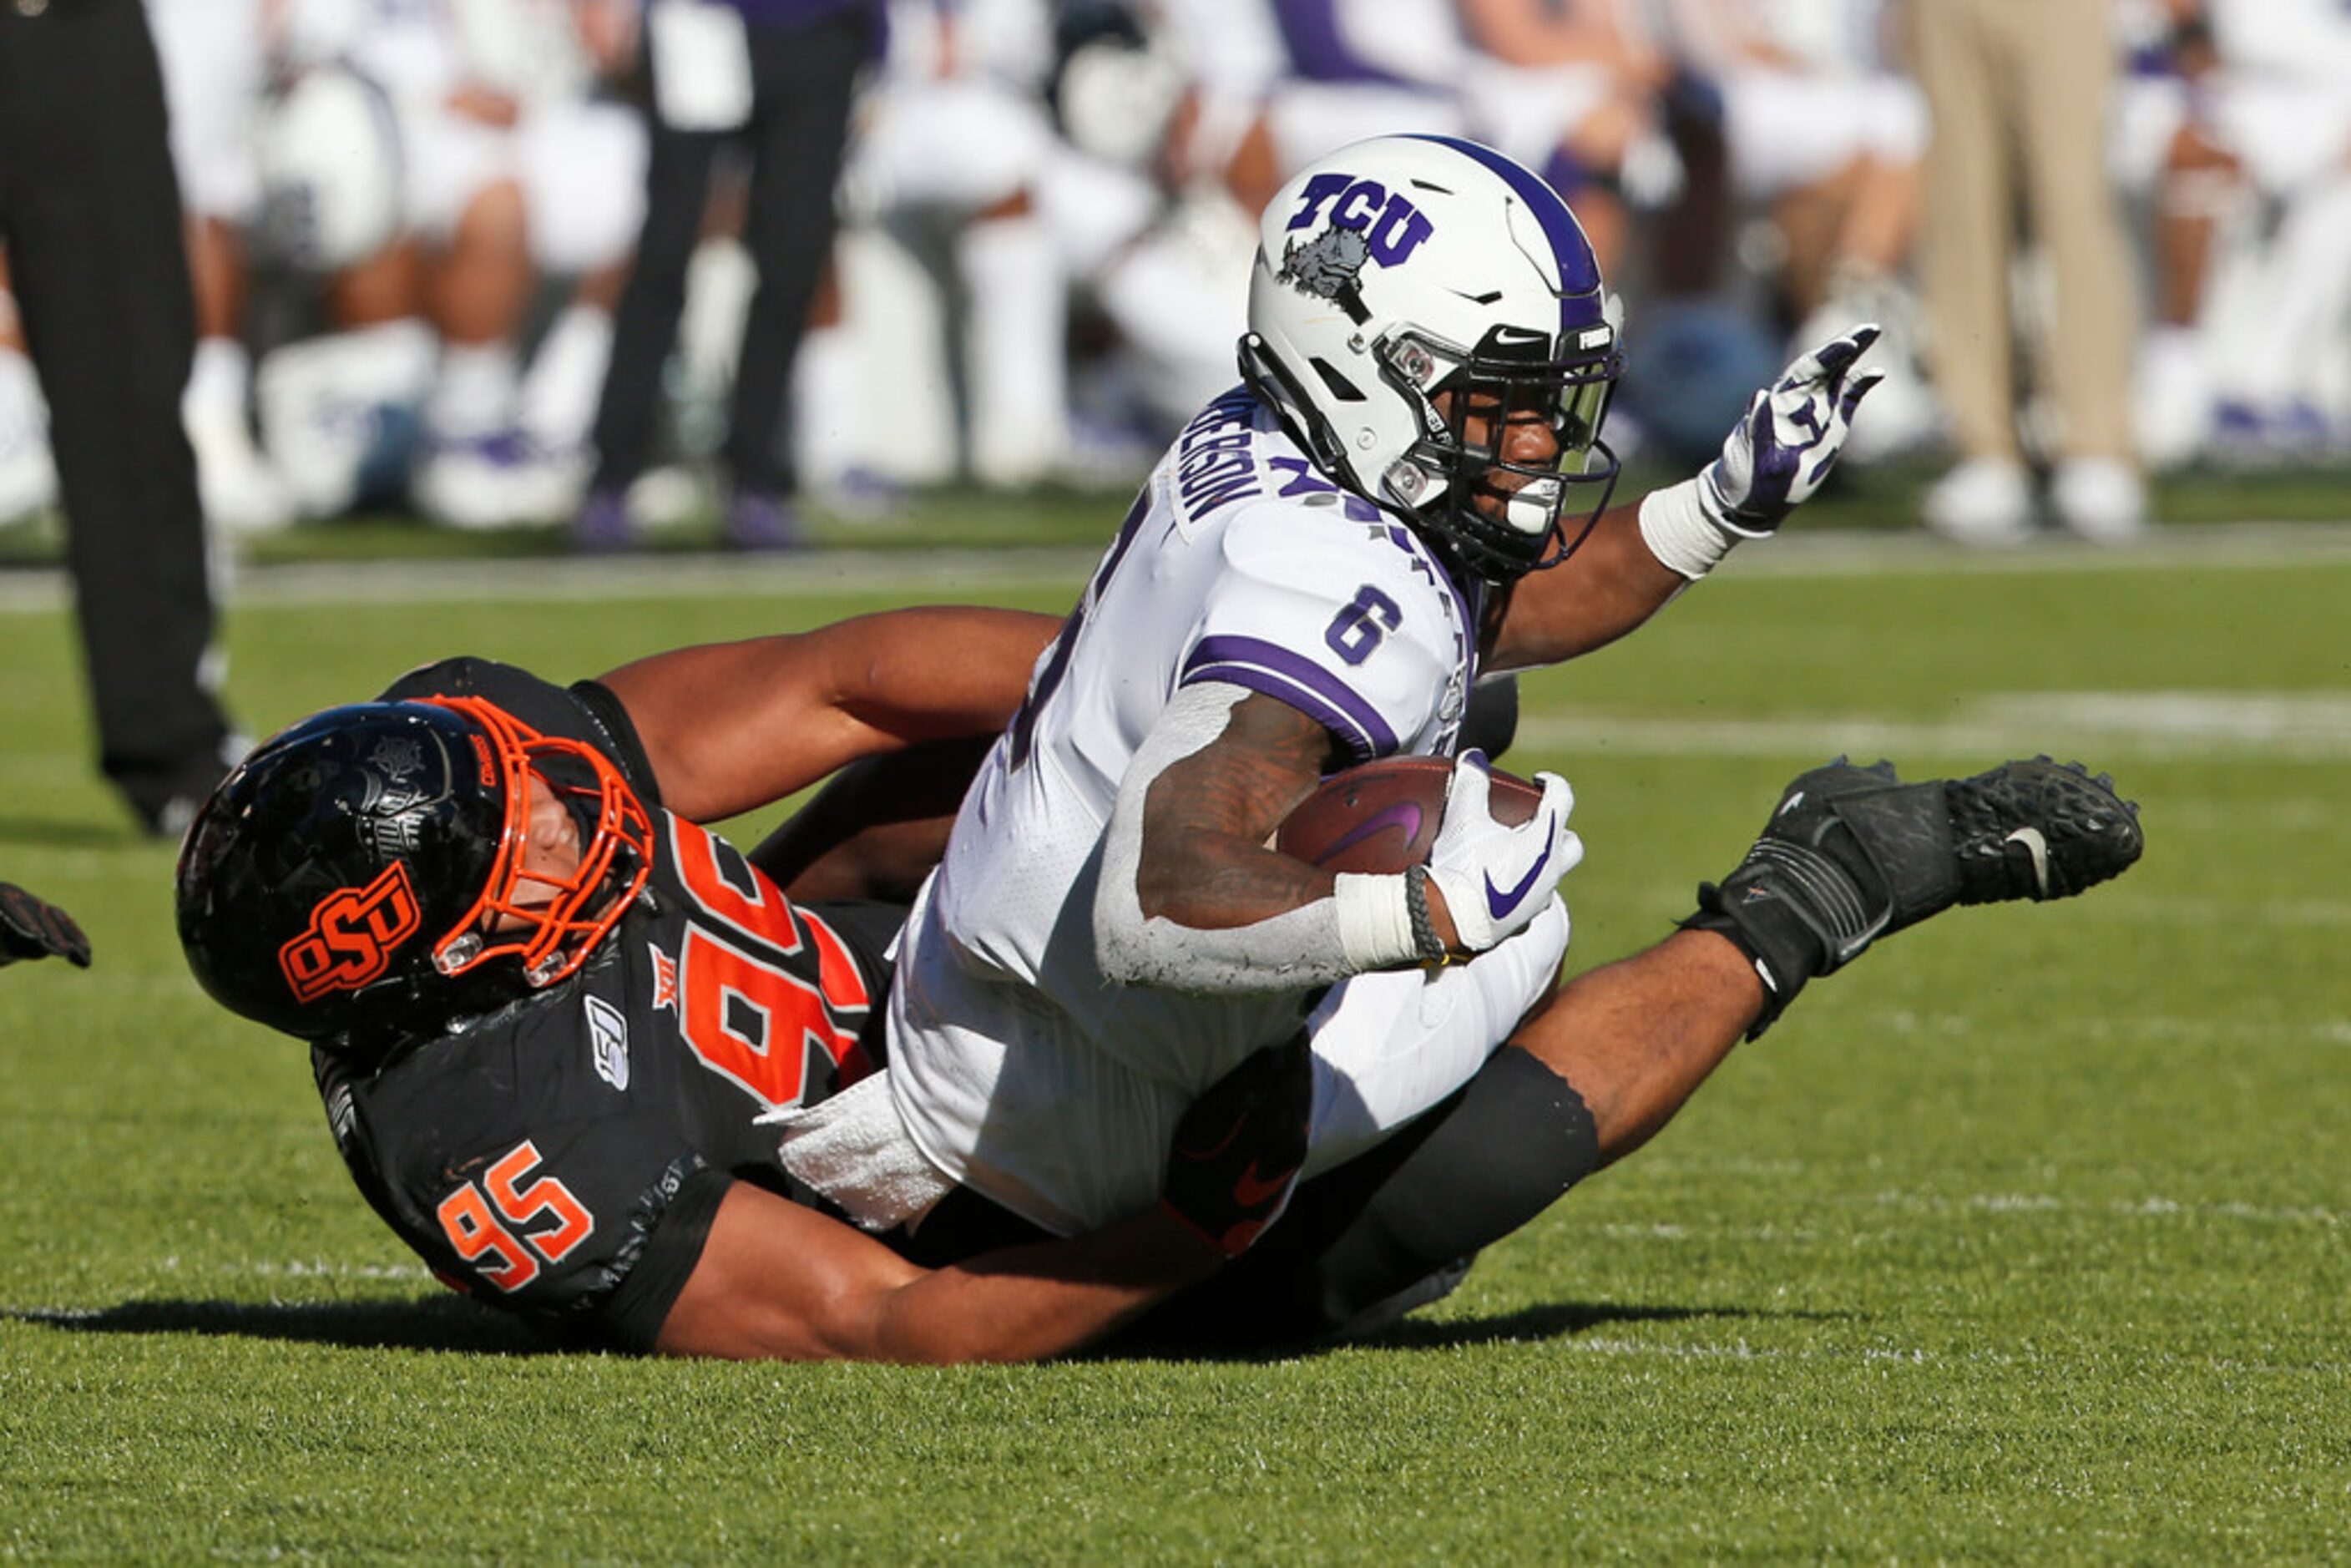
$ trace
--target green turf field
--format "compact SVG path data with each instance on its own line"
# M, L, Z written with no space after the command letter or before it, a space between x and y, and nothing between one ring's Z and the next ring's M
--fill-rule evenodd
M1486 1257L1461 1292L1375 1343L1268 1362L1081 1364L964 1371L675 1364L549 1353L434 1284L361 1206L333 1152L299 1050L210 1009L183 971L169 925L169 851L135 840L92 776L67 619L36 590L0 580L0 873L66 904L91 931L98 967L17 967L0 985L0 1553L123 1561L299 1556L570 1561L1564 1562L1694 1560L2219 1563L2351 1560L2351 538L2337 530L2103 559L2053 549L1991 563L1940 550L1800 551L1728 570L1632 642L1531 682L1518 768L1559 767L1575 782L1587 860L1569 881L1580 967L1644 946L1739 856L1787 776L1843 746L1928 774L2048 750L2108 766L2146 810L2146 862L2076 904L1955 913L1817 987L1771 1037L1740 1051L1656 1143ZM906 578L921 598L956 596L900 561L872 573L767 563L677 578L666 596L597 599L631 578L255 579L232 623L234 700L262 728L370 690L412 663L462 648L580 675L674 642L802 625L889 601L859 584ZM980 578L964 596L1056 609L1074 591L1083 563L1049 556Z

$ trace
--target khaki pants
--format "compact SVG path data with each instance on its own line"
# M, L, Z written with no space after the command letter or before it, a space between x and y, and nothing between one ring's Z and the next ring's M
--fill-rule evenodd
M2053 331L2041 362L2063 419L2063 456L2129 456L2127 405L2136 290L2116 195L2105 179L2104 148L2115 57L2106 0L1912 0L1911 16L1918 77L1931 106L1933 133L1925 168L1927 214L1921 267L1938 384L1952 415L1956 442L1966 457L2014 457L2018 453L2009 273L2020 218L2048 260L2054 285Z

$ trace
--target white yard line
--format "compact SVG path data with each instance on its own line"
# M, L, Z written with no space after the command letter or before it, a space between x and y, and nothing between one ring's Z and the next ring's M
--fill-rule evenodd
M2108 1215L2127 1219L2231 1220L2262 1226L2287 1225L2341 1228L2347 1222L2344 1212L2315 1206L2262 1206L2236 1201L2188 1202L2155 1196L2099 1201L2065 1198L2042 1194L1980 1194L1952 1197L1893 1190L1878 1192L1869 1201L1876 1207L1916 1214L1954 1215L2068 1213Z
M1008 548L1005 549L896 552L841 550L757 560L719 553L615 558L325 562L241 567L228 573L225 599L231 606L290 607L500 601L624 602L757 595L794 599L912 591L944 600L980 591L1042 587L1074 588L1099 553L1090 548ZM0 612L55 612L69 603L67 578L59 568L0 572Z
M892 550L832 549L755 560L723 553L476 560L406 560L245 566L229 572L233 601L257 606L559 599L571 602L762 594L795 598L912 590L936 596L983 589L1075 585L1099 554L1093 545ZM2241 570L2351 562L2351 524L2247 523L2161 529L2147 542L2126 549L2103 549L2057 538L2010 552L1969 550L1917 532L1797 531L1731 557L1724 570L1734 575L1818 577L2020 574L2116 570ZM57 610L69 602L68 582L60 568L0 570L0 612Z
M1521 719L1517 745L1546 753L1617 752L1633 755L1915 757L1923 754L2005 755L2076 749L2094 752L2101 763L2115 758L2259 763L2285 758L2325 762L2351 758L2351 690L2304 692L2097 691L1990 694L1972 700L1947 720L1910 721L1834 715L1763 718L1663 718L1535 714Z
M2030 574L2049 571L2168 570L2186 567L2240 570L2351 561L2351 522L2294 523L2252 521L2155 528L2141 543L2126 548L2102 547L2053 534L2016 549L1970 549L1914 529L1899 532L1793 531L1762 547L1737 551L1729 559L1728 569L1746 574L1810 576L1983 575ZM2346 486L2346 509L2351 509L2351 486Z

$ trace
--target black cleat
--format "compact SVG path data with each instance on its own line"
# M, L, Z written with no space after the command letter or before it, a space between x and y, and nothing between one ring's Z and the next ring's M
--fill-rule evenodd
M2080 762L2059 765L2046 757L2013 762L1947 786L1961 881L1957 902L1970 904L2023 899L2043 901L2073 896L2119 874L2140 857L2144 844L2137 804L2118 798L2109 774L2091 775Z
M1842 758L1802 774L1788 787L1753 849L1722 884L1700 884L1699 912L1683 924L1728 935L1750 956L1770 995L1750 1039L1775 1019L1808 978L1843 967L1877 939L1957 904L2068 897L2120 873L2138 858L2144 844L2136 805L2117 798L2108 777L2044 758L2009 763L1968 779L1901 785L1890 762L1857 768Z

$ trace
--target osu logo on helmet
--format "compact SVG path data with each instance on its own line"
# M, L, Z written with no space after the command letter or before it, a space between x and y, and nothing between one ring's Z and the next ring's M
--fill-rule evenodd
M395 860L364 887L338 889L314 906L308 930L281 946L278 965L297 1001L307 1005L331 991L360 988L383 975L392 952L418 931L422 923L422 908L411 883L405 861Z

